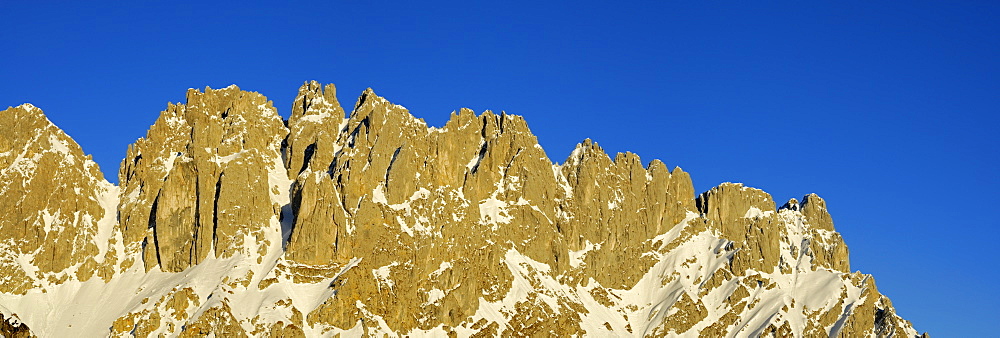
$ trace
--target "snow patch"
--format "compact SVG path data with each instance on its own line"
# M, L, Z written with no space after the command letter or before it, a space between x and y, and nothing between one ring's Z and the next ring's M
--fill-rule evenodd
M375 278L379 283L379 289L381 289L381 286L384 285L391 290L394 286L394 281L390 277L391 272L391 268L399 265L399 262L394 262L387 265L380 267L376 269L372 269L372 272Z
M483 200L479 205L480 213L480 224L493 224L493 230L496 230L498 224L508 224L513 218L507 213L506 209L508 205L505 201L499 200L493 197Z
M599 250L601 248L601 244L594 244L587 240L584 248L578 251L569 251L570 264L572 268L577 268L584 263L583 259L586 257L587 253L595 249Z
M753 219L760 218L765 218L771 216L775 211L763 211L757 207L751 206L747 211L743 217L744 218L749 218Z
M486 149L486 145L485 140L481 140L480 144L478 148L479 150L476 155L471 158L469 162L466 166L470 172L477 168L481 162L485 155Z
M445 292L439 289L435 288L433 288L427 292L427 294L428 300L424 303L425 307L426 305L430 305L435 303L446 296Z
M431 272L430 276L435 277L433 276L438 276L448 269L452 268L453 266L451 262L449 261L445 261L447 262L441 262L439 266L435 271Z
M104 215L97 223L97 230L93 237L94 241L98 248L98 253L94 258L97 263L103 263L107 252L110 241L114 233L115 227L117 223L117 208L119 204L119 187L111 184L104 180L101 184L101 192L97 197L98 202L104 211ZM117 253L122 254L122 250L116 250Z
M67 155L71 155L68 142L64 139L57 136L58 135L54 133L49 135L48 141L52 151L58 152ZM72 157L67 157L71 160L72 160Z

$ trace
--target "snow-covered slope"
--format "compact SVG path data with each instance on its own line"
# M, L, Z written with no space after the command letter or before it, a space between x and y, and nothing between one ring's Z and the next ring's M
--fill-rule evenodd
M0 231L8 237L0 254L0 314L9 323L0 329L26 328L43 337L251 335L256 336L445 336L578 335L601 336L918 336L910 323L897 316L889 300L879 293L871 276L850 271L847 250L821 198L812 194L777 207L769 194L729 182L695 197L689 174L655 160L645 165L632 153L609 156L595 143L587 139L561 164L551 161L520 116L460 110L442 128L433 128L367 89L348 116L336 98L333 85L303 84L288 121L282 121L266 97L234 87L189 91L186 104L170 104L144 138L130 146L119 174L121 186L110 185L74 142L29 104L0 112L0 125L12 132L0 136L0 175L0 198L19 212L0 218Z

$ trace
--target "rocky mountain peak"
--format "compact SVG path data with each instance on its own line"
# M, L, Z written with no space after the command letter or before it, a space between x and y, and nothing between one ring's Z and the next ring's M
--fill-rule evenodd
M832 231L834 230L832 218L827 210L825 201L816 194L809 194L804 196L800 208L802 212L809 219L810 224L821 229Z
M784 210L799 211L800 209L800 205L798 200L794 198L791 198L791 199L780 207L779 210Z
M262 226L278 216L280 208L273 205L271 196L278 193L269 181L270 172L277 170L285 172L281 156L281 144L288 132L270 101L258 93L242 91L236 85L220 89L188 90L186 104L170 104L145 136L129 147L120 175L122 200L119 211L126 247L132 252L141 250L147 271L157 266L164 271L179 271L199 263L210 256L227 257L236 252L253 252L274 244L265 240ZM263 244L243 245L252 234L254 242Z
M362 336L494 336L527 335L655 336L674 335L731 336L916 336L916 332L878 291L871 276L850 271L847 248L834 227L825 202L813 193L777 209L769 193L737 183L724 183L696 197L690 174L654 159L645 165L637 153L624 152L610 156L590 138L581 142L562 164L552 162L521 115L457 109L442 128L432 127L369 89L361 94L349 115L340 105L334 85L308 81L300 87L286 122L264 95L234 87L188 91L184 103L168 104L144 137L129 146L119 172L120 188L109 184L79 146L29 104L0 111L0 156L0 200L15 207L0 217L0 309L0 320L14 318L17 325L0 325L3 331L55 336L74 334L125 336L181 335Z
M309 81L302 85L293 104L291 115L288 121L289 134L286 140L287 148L286 165L290 179L293 179L310 166L317 170L327 168L331 165L335 151L334 147L345 121L345 114L336 97L336 89L332 83L322 87L317 81Z
M78 144L46 118L42 110L30 104L23 104L0 111L0 159L0 199L8 208L0 216L0 233L5 240L0 243L0 292L22 293L34 288L42 288L71 279L87 280L93 276L107 251L111 225L104 207L115 188L105 181L98 167Z

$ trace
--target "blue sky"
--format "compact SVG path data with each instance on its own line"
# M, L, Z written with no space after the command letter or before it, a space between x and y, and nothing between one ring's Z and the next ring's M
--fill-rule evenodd
M1000 311L994 255L998 230L998 126L1000 122L1000 2L845 2L687 3L637 2L633 4L509 2L478 6L465 3L303 2L277 7L259 3L153 2L142 4L3 1L0 5L4 26L0 35L0 106L32 102L92 154L112 182L127 145L142 136L168 102L183 101L185 89L233 85L267 95L286 117L298 86L306 79L338 84L338 97L349 106L366 86L439 127L456 108L491 109L525 116L551 159L562 162L578 141L592 137L610 153L633 151L646 161L657 158L691 172L698 193L729 180L768 190L778 202L813 192L823 195L850 250L853 269L874 275L881 292L890 296L899 313L921 331L948 336L993 335Z

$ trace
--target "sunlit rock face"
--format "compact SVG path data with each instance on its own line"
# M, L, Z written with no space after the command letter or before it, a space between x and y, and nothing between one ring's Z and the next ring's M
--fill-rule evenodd
M171 104L160 116L145 137L129 147L120 172L122 202L118 208L126 247L141 252L146 270L156 267L163 271L179 272L212 256L219 258L229 257L238 252L245 254L266 252L269 246L281 244L266 238L266 232L280 232L280 228L266 226L279 216L280 208L272 198L272 191L288 188L270 186L269 173L283 171L281 144L288 133L276 110L262 94L241 91L236 85L217 90L208 89L204 92L189 90L186 104Z
M2 329L43 336L200 336L204 335L301 336L512 336L661 336L665 335L738 336L917 336L911 324L899 317L868 275L850 271L847 247L835 229L825 201L812 193L778 207L767 192L729 182L696 196L690 174L656 160L644 164L635 153L607 155L597 143L586 139L561 163L552 162L521 116L461 109L443 127L432 127L369 89L362 93L348 115L337 98L335 87L309 81L300 88L286 121L263 95L238 88L188 90L185 103L169 104L146 134L129 147L119 172L120 186L111 185L77 145L30 104L0 111L0 200L10 207L0 218L4 241L0 256L0 315L13 321Z
M116 188L105 181L97 166L70 137L48 120L40 109L28 103L0 111L0 205L4 206L0 218L0 293L22 294L50 283L59 283L69 280L90 280L109 253L113 256L114 248L109 246L110 234L114 215L107 212L109 194L116 192Z

